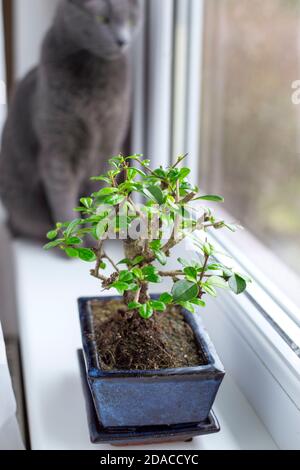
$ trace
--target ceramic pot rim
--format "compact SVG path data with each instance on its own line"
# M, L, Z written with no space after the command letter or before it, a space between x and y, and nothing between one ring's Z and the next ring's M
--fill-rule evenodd
M100 366L97 351L96 344L93 339L94 333L91 302L96 301L105 301L122 298L118 296L107 296L105 297L83 297L78 299L79 312L84 353L88 375L91 380L99 378L110 379L118 377L131 378L144 377L156 377L166 378L170 376L196 376L200 375L207 378L215 378L221 376L223 377L225 373L224 368L208 335L204 327L199 313L193 314L184 309L181 309L187 321L193 330L197 341L205 355L207 359L207 364L199 366L170 369L150 370L127 370L103 371ZM153 300L160 297L152 295Z

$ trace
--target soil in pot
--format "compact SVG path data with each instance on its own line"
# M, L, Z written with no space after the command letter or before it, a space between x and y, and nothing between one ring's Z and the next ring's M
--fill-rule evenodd
M170 307L166 313L155 313L151 319L145 320L137 315L129 316L125 305L120 300L112 300L104 302L95 301L91 303L93 315L95 338L101 368L106 371L119 370L153 370L199 366L208 364L207 357L196 340L194 333L178 307Z

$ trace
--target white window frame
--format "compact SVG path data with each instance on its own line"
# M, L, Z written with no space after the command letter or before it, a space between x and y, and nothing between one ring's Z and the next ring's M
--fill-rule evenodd
M297 322L298 310L289 299L277 290L272 282L261 270L254 266L247 254L235 246L233 237L220 236L214 233L215 243L232 255L240 269L249 272L253 277L254 281L247 294L232 297L229 293L221 294L217 302L209 302L203 317L227 370L233 377L265 425L280 449L300 449L300 355L296 347L300 345L300 328ZM170 164L174 156L170 151L189 152L188 164L191 168L195 184L199 176L200 119L202 60L201 47L203 43L203 0L163 0L151 0L147 5L151 25L147 45L151 50L149 67L152 72L145 78L149 84L147 100L142 97L143 86L135 86L140 94L135 100L136 104L143 102L142 115L146 116L144 150L148 157L158 165ZM188 52L181 58L185 46ZM137 80L141 79L141 72L137 72ZM137 126L134 130L134 134L139 131ZM180 145L185 145L185 149L180 149ZM181 69L180 63L185 64Z
M299 310L287 296L277 288L273 282L252 261L248 251L237 248L234 242L234 236L214 233L215 241L237 261L237 267L249 273L254 281L247 294L237 297L224 294L219 297L217 310L212 302L208 308L207 325L229 370L268 429L278 446L283 449L293 448L300 449L300 346ZM194 90L190 90L192 98L189 104L190 113L185 120L190 124L197 112L198 102L193 97ZM186 27L191 31L197 26L198 18L195 5L191 5L191 23ZM201 125L198 120L196 131L197 135ZM199 76L198 89L202 89ZM263 247L255 239L256 246ZM198 141L198 153L200 148L200 141Z

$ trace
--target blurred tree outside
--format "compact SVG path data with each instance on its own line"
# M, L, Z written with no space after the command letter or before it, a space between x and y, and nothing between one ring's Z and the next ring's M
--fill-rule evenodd
M300 107L292 103L292 83L300 78L300 0L205 0L204 67L203 98L201 140L201 182L211 189L225 196L225 207L239 221L300 274Z

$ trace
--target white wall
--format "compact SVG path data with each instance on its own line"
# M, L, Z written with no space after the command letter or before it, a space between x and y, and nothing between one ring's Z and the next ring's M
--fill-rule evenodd
M19 78L23 77L38 61L41 43L44 36L51 22L57 5L60 0L14 0L14 8L15 52L15 69L16 77Z

